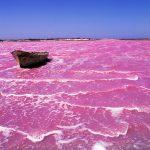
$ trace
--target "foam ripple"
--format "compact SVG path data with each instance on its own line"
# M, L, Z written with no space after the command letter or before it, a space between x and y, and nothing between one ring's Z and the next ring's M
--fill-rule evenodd
M71 81L74 82L82 82L80 83L84 82L88 82L86 83L91 82L96 80L101 81L111 81L120 80L124 80L137 81L139 79L138 75L133 75L135 76L131 76L126 78L116 78L100 79L86 79L88 80L84 79L86 80L80 79L65 78L63 79L28 79L18 78L14 79L10 78L0 78L0 81L11 82L13 81L18 82L31 82L35 83L42 82L46 82L50 83L58 81L56 82L63 82L63 83Z
M117 70L119 71L115 70L105 70L107 71L103 70L105 71L97 70L76 70L72 72L86 73L98 73L107 74L112 73L125 74L129 74L135 72L133 71L121 71Z
M1 70L0 71L1 72L2 72L14 69L19 68L18 66L15 66Z
M101 107L104 108L112 113L112 116L117 117L125 110L134 111L135 110L139 112L150 113L150 108L148 106L145 106L141 107Z
M23 131L8 127L0 126L0 132L2 132L5 137L7 135L8 136L11 132L15 132L20 134L24 136L29 140L34 143L38 142L42 142L40 141L44 140L44 138L50 135L56 135L54 134L61 135L62 133L62 131L60 130L53 130L43 134L39 135L33 135L35 134L31 135L30 134Z
M59 140L57 142L60 144L68 144L73 142L77 140L77 138L73 138L69 139Z
M57 127L63 129L68 129L66 130L71 129L75 129L80 127L84 125L85 124L82 123L78 124L69 126L65 126L57 125Z
M120 131L113 133L113 131L110 131L109 135L108 133L103 133L100 131L95 131L89 128L84 128L82 129L91 133L91 134L98 135L106 137L113 137L111 138L116 137L118 137L122 135L123 136L125 136L127 134L128 130L128 123L126 123L126 126L123 131Z
M10 96L21 97L25 97L23 96L28 97L32 97L36 96L39 97L43 97L54 98L56 96L60 96L64 94L70 96L82 95L91 94L105 93L112 92L120 90L125 90L129 88L135 88L133 89L137 90L135 89L140 90L148 91L149 93L150 89L149 88L142 86L141 86L125 85L119 88L115 88L107 90L101 91L81 91L68 93L66 92L60 92L49 94L30 94L32 93L18 94L8 93L0 92L1 95L4 96Z

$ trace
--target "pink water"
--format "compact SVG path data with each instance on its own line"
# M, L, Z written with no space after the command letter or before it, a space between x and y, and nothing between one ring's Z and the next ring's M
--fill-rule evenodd
M98 41L54 41L32 42L1 42L0 45L0 149L5 150L14 150L18 149L29 150L106 150L150 150L150 41L131 41L109 40L100 40ZM49 51L50 57L54 59L44 67L32 69L21 69L16 63L10 53L15 49L33 51Z

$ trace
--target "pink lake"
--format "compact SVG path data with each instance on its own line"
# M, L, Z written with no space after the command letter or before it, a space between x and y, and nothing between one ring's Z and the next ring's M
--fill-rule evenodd
M150 150L150 41L142 40L98 40L96 41L50 41L28 42L0 42L0 149L5 150L84 150ZM18 66L10 52L14 50L41 51L48 51L52 60L46 65L39 68L29 69L23 69Z

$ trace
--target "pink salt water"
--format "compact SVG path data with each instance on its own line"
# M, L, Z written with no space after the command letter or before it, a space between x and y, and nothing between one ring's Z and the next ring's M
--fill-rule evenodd
M14 150L18 149L29 150L119 150L150 150L150 58L150 41L145 40L141 41L101 40L96 41L52 41L30 42L0 42L0 149L5 150ZM50 63L39 68L31 69L23 69L18 66L10 52L16 49L32 51L48 51L53 59Z

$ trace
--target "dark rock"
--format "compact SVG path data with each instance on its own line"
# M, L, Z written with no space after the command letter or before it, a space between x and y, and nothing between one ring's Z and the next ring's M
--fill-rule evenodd
M47 56L50 54L47 52L29 52L18 50L16 50L12 52L11 53L16 60L19 64L21 68L34 68L39 67L43 65L48 64L46 63L52 60L47 58L49 57Z

